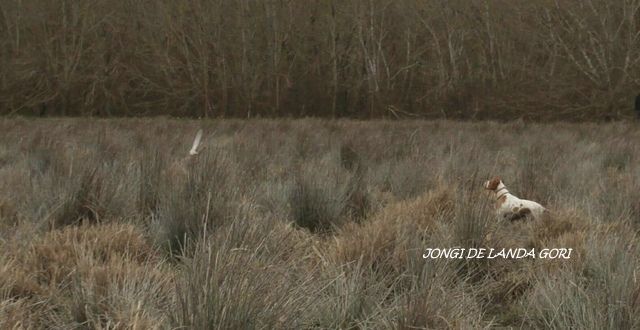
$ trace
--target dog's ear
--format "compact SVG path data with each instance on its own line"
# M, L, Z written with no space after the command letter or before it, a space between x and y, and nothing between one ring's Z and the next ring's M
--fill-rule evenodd
M498 176L496 176L490 180L487 185L487 189L492 190L496 190L501 181L501 178Z

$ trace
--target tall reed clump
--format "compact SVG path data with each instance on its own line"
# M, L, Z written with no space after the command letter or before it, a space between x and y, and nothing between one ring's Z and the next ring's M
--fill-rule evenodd
M408 291L399 297L397 302L400 306L397 322L398 327L403 329L424 328L473 328L477 329L490 328L492 324L485 319L484 311L485 307L480 301L480 291L474 288L467 276L457 277L456 263L449 260L434 259L427 261L419 268L419 272L410 278Z
M313 310L313 289L310 285L311 273L305 273L300 263L305 256L300 253L305 240L299 240L292 231L283 229L271 222L252 223L253 218L239 215L209 236L203 231L203 238L196 242L190 254L181 256L180 280L176 284L176 309L171 311L170 316L173 324L178 327L201 328L278 328L305 327L305 315L309 310Z
M172 271L162 260L142 233L141 228L128 224L108 224L86 225L70 226L33 237L30 243L21 248L5 246L5 259L11 267L10 273L5 269L0 269L0 273L11 276L0 280L0 288L5 298L2 304L2 322L9 321L14 317L14 323L4 323L10 327L20 324L35 328L48 327L54 324L59 327L72 328L85 326L94 327L107 327L117 324L126 324L137 328L163 326L165 322L162 309L170 302L170 283L173 277ZM32 316L20 316L13 308L29 302Z
M180 254L186 243L190 240L197 239L204 229L214 231L223 224L229 221L235 213L236 208L240 203L240 194L234 184L239 171L224 153L206 153L186 164L185 172L175 173L168 170L164 172L160 187L159 204L151 222L152 229L157 243L166 248L174 254Z
M640 322L636 316L639 308L639 291L635 274L638 268L638 256L637 238L634 234L629 233L616 237L602 237L592 236L588 238L586 255L580 271L576 272L566 268L556 273L541 273L532 292L523 303L522 308L527 310L524 314L526 322L532 326L544 327L553 329L568 328L634 328L639 326Z
M339 154L332 153L312 163L306 163L299 166L294 188L290 191L290 203L292 210L292 216L296 225L314 232L327 232L349 220L356 220L363 217L367 211L368 204L366 188L362 176L362 170L354 167L351 171L345 167L345 160L340 160Z

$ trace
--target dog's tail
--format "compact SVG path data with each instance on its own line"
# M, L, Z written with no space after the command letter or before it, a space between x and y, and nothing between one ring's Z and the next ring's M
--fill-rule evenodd
M189 156L193 156L198 154L198 148L202 139L203 131L202 129L199 129L194 140L191 148L189 152Z

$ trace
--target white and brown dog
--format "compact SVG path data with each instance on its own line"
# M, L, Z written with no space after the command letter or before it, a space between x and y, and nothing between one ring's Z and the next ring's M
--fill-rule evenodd
M486 181L484 185L485 189L495 192L496 204L496 212L499 217L513 221L530 217L538 219L548 210L538 203L533 201L521 199L511 194L506 188L500 177L496 176L493 179Z

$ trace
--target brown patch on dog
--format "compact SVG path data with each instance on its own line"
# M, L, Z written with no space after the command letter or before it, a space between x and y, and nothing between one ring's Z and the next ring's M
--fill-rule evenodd
M504 204L506 201L506 195L505 195L501 196L501 197L497 199L496 204L496 209L500 209L503 203Z
M496 176L490 180L487 187L488 190L496 190L498 186L501 181L501 178L498 176Z
M530 209L528 208L521 208L519 211L520 214L523 215L527 215L532 213Z
M505 216L508 220L513 221L524 219L525 219L532 213L530 209L528 208L513 208L513 212L509 213Z

